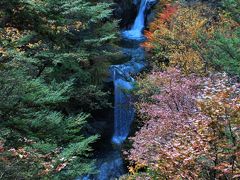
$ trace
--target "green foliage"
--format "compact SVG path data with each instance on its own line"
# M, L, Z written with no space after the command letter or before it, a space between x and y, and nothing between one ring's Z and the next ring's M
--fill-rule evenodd
M5 147L12 147L12 148L1 153L0 158L8 162L6 167L6 162L0 162L1 170L4 179L11 179L31 177L45 176L51 179L57 177L60 179L66 179L93 172L93 163L91 160L87 160L90 151L92 150L89 145L95 141L99 136L91 136L87 138L83 136L81 131L88 117L86 114L81 114L75 117L66 118L64 115L57 112L49 112L45 111L32 113L34 112L24 113L25 117L13 119L4 123L5 128L1 128L1 142L5 140ZM20 173L13 171L16 169L21 168L22 165L24 169L19 169ZM58 168L65 164L63 168ZM28 166L27 170L25 166ZM80 167L81 171L78 171Z
M226 32L224 33L216 32L215 34L213 38L213 39L208 42L208 47L207 58L213 65L218 70L222 70L232 75L236 75L240 77L240 28L238 28L232 32L230 37L226 34L230 32Z
M238 0L222 0L222 4L223 8L227 11L227 15L228 14L234 18L237 22L240 22L240 1Z
M92 112L98 109L109 107L108 92L103 91L103 80L106 76L112 57L116 56L118 50L115 44L118 36L117 21L111 19L111 3L101 3L85 0L61 0L1 0L0 6L0 113L0 177L4 179L73 179L80 175L88 173L94 173L93 166L94 162L89 160L91 145L99 136L87 134L84 128Z

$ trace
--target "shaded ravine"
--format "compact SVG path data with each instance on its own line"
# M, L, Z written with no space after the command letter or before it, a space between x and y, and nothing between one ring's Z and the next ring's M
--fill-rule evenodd
M135 80L134 80L133 76L140 72L145 66L144 54L144 50L139 47L139 43L145 39L142 32L144 28L145 22L145 12L147 5L150 0L141 0L139 9L138 14L130 30L123 31L122 34L123 38L127 41L131 40L133 44L137 44L137 48L131 47L133 48L123 49L124 53L125 53L131 57L131 61L123 64L111 66L111 73L112 79L114 83L114 94L115 98L114 107L114 135L111 141L116 144L120 144L127 138L130 128L132 122L134 118L134 108L131 102L131 96L126 92L133 89L134 84Z
M112 140L113 144L121 144L127 137L130 130L130 127L133 120L135 111L132 102L132 98L129 92L133 89L135 81L133 76L142 70L146 65L144 58L145 54L143 49L137 45L136 47L131 49L125 48L123 50L124 53L131 57L131 61L120 65L115 65L111 67L113 81L114 83L114 134ZM134 43L134 42L127 42L130 43Z
M122 32L122 39L123 43L122 50L124 54L128 56L131 60L123 64L116 65L112 65L110 68L111 80L113 81L114 89L114 132L112 140L105 140L101 148L102 150L96 153L96 168L98 172L96 175L88 175L79 179L86 180L108 180L115 179L126 173L126 168L123 160L121 154L121 145L127 137L129 133L131 124L134 118L135 111L132 102L132 98L129 92L133 89L135 81L134 76L142 70L146 65L145 58L145 53L144 49L140 47L140 43L144 41L144 37L142 32L144 28L145 22L145 11L147 7L148 2L152 2L154 0L141 0L139 9L138 14L130 30L126 30Z
M128 39L138 40L143 38L142 30L143 30L145 23L145 11L147 7L147 3L151 0L141 0L141 1L137 17L136 18L133 25L130 30L123 31L122 35L124 35L122 36Z

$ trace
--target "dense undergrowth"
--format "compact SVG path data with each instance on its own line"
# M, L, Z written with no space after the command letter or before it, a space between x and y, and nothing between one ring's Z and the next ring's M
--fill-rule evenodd
M145 32L147 39L143 46L149 53L148 58L152 71L141 76L138 80L136 96L138 100L136 107L138 111L138 121L142 121L143 127L130 139L133 147L125 153L130 162L129 169L129 175L121 178L126 179L239 179L240 175L240 104L240 88L239 83L240 71L240 45L239 10L239 1L222 0L216 4L208 2L161 1L157 7L160 11L156 18L149 26L149 30Z

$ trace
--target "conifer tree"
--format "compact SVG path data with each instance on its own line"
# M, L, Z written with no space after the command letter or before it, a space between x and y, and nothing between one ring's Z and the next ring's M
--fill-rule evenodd
M97 140L98 136L90 136L85 133L84 127L92 111L108 106L107 97L108 93L102 90L102 79L106 74L110 60L116 51L115 42L117 38L117 21L111 20L111 3L100 3L84 0L59 0L2 0L0 4L0 85L0 177L4 179L36 179L40 178L55 179L73 179L80 175L93 172L93 162L87 159L91 150L90 144Z

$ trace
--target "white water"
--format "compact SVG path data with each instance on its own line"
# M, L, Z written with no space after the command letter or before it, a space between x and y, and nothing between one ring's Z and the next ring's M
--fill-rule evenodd
M114 134L111 141L115 144L121 144L127 137L129 133L131 124L134 118L134 108L132 104L132 98L130 92L134 87L135 80L134 80L133 76L140 72L146 65L146 63L144 59L145 55L144 49L138 46L136 47L136 43L133 43L132 48L124 48L123 51L126 55L131 56L131 61L123 64L111 66L110 70L112 79L114 84L114 95L115 99L114 106ZM78 177L82 180L105 180L114 179L120 177L125 172L122 158L120 154L120 146L111 146L114 147L112 151L103 152L104 156L100 156L97 160L96 166L99 172L98 174L94 175L87 175L83 177ZM145 22L144 14L147 7L147 3L150 3L154 0L141 0L141 2L138 14L132 27L129 31L124 31L122 35L124 38L136 41L138 45L140 40L144 39L142 32Z
M143 59L139 59L137 62L135 58L132 58L132 60L124 64L119 65L115 65L111 67L112 74L114 85L114 97L115 95L114 101L115 99L114 106L114 135L112 139L112 141L116 144L120 144L127 138L130 128L132 122L134 118L134 108L132 102L132 98L129 92L133 89L135 80L131 77L131 75L136 74L142 70L145 66L145 61L144 63ZM144 50L141 48L139 48L134 51L130 51L133 53L136 53L136 51L144 56Z
M134 48L126 50L128 55L132 57L131 61L120 65L115 65L111 67L112 77L114 84L114 94L115 98L114 109L114 134L112 140L113 143L117 144L121 144L127 137L129 133L131 124L134 118L134 108L132 104L132 98L129 92L133 89L135 81L132 75L135 75L141 71L145 66L144 55L144 50L139 47L135 49ZM144 37L142 33L145 23L145 11L147 7L148 2L150 2L153 0L142 0L140 5L138 14L131 29L122 33L124 38L133 40L138 41L143 39Z
M143 39L144 38L142 32L144 28L145 22L145 11L147 7L147 4L149 0L141 0L141 2L137 17L136 18L133 25L130 30L125 31L122 33L125 38L130 39L136 40L141 39Z

